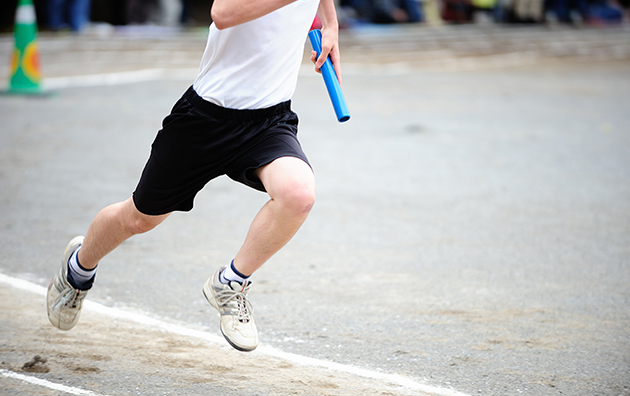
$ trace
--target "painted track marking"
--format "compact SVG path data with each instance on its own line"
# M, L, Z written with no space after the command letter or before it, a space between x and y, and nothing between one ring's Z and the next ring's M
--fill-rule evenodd
M35 385L75 395L96 396L106 396L104 395L97 394L91 391L79 388L67 386L62 384L52 382L32 376L28 376L4 369L0 369L0 374L2 376L19 380Z
M418 391L441 396L470 396L450 389L433 386L421 383L413 379L399 375L384 373L324 360L281 351L268 345L261 345L257 348L257 352L304 366L318 367L375 380L379 380L400 386L407 391ZM216 345L225 346L226 342L222 337L198 330L179 324L170 323L144 315L115 308L111 308L89 300L84 300L84 309L113 318L127 320L139 324L159 329L170 333L199 339ZM0 274L0 281L13 287L40 295L45 296L47 292L46 288L24 280ZM75 394L96 395L93 393L77 393ZM0 371L5 376L5 371Z

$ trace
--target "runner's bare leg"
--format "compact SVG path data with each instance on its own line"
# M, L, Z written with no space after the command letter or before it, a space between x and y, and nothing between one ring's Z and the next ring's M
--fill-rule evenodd
M291 157L282 157L260 168L257 172L271 199L266 203L256 216L251 225L244 243L234 259L234 267L244 275L248 276L261 267L264 263L289 242L306 219L315 201L315 180L312 170L309 165L299 158Z

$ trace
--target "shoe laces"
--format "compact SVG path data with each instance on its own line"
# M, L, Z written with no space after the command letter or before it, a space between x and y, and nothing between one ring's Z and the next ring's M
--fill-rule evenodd
M247 323L251 320L251 316L253 313L253 307L246 296L249 289L249 284L245 283L241 289L234 290L230 287L225 288L217 292L217 300L221 306L230 307L231 314L236 315L239 322L243 323Z
M72 288L66 288L60 295L57 304L54 304L58 307L62 306L69 307L73 309L77 308L78 305L82 300L85 293L81 293L81 290L76 289Z

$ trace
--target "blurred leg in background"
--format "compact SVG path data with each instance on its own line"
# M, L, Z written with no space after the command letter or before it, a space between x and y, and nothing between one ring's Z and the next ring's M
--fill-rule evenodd
M50 29L56 31L60 30L63 26L65 18L64 19L65 13L65 0L48 0L48 25Z
M180 25L180 23L182 12L182 5L181 0L159 0L159 24L165 26L175 27Z
M51 30L58 31L64 28L68 27L73 31L77 32L81 31L90 20L90 0L48 0L48 25Z
M71 29L76 32L80 31L86 26L90 19L90 0L69 0L68 3L68 12L69 24Z

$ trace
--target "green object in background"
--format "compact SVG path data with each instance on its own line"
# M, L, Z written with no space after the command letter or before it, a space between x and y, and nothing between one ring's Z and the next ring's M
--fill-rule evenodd
M8 92L13 93L36 94L41 93L41 86L40 88L41 77L39 61L39 53L37 41L37 30L35 9L31 0L19 0L15 21L15 46L13 56L10 82Z
M471 4L477 8L486 9L491 9L495 7L497 3L497 0L471 0Z

